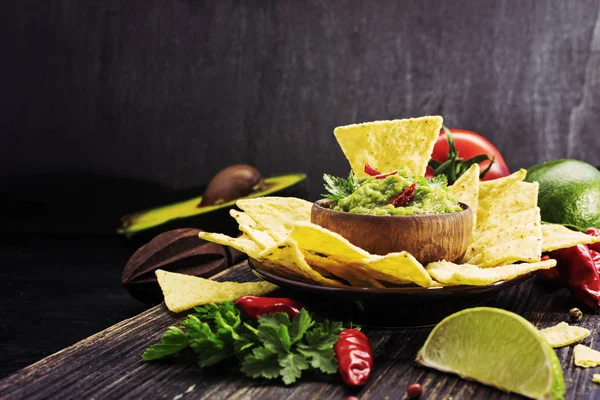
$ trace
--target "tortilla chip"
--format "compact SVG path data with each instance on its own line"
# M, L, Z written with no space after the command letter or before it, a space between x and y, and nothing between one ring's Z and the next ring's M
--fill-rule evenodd
M463 259L465 263L477 265L483 268L509 264L519 261L535 262L539 261L541 253L541 235L540 208L535 208L516 213L506 215L502 223L490 221L485 230L478 232L475 241L469 245Z
M240 297L248 295L261 296L273 291L277 286L265 281L240 283L238 282L219 282L194 276L170 272L159 269L155 271L158 282L163 293L165 303L168 309L173 312L181 312L197 306L204 305L212 302L217 303L225 301L233 301Z
M327 286L333 286L340 287L347 286L338 281L324 277L308 265L301 252L297 242L290 237L275 246L267 249L260 253L257 259L260 263L276 271L287 270L291 271L298 276L306 280L318 283Z
M352 169L358 177L368 176L363 170L366 163L381 172L388 172L406 167L416 176L423 176L425 171L443 122L443 118L439 116L424 116L426 117L385 121L379 121L348 125L335 128L334 134Z
M301 248L306 251L319 254L339 262L363 273L370 278L393 283L404 284L408 281L426 287L431 286L432 280L423 267L413 256L406 252L390 253L384 256L373 255L353 245L340 235L312 223L299 222L294 225L289 237L295 239Z
M328 272L333 275L346 281L353 287L364 287L385 288L381 283L365 274L361 270L354 268L350 268L345 264L321 254L302 251L305 259L312 268L320 268Z
M434 262L427 265L426 269L433 279L444 284L471 285L488 285L499 281L508 280L533 271L552 268L556 265L556 260L551 260L553 259L534 263L523 263L491 268L481 268L475 265L465 264L460 265L445 261Z
M256 222L260 229L266 232L277 242L285 240L292 228L294 222L299 221L310 221L310 214L313 203L301 199L290 197L264 197L258 198L238 200L236 204L241 209L253 220Z
M580 341L584 339L590 335L590 330L576 326L571 326L565 322L561 322L555 326L543 329L540 332L553 348L563 347Z
M473 215L473 233L475 233L477 224L477 216L479 192L479 181L480 169L479 164L473 164L465 173L458 178L452 186L448 187L449 192L460 202L466 204L471 208Z
M474 240L464 257L462 262L483 267L492 267L514 263L519 261L536 262L541 259L542 238L540 214L537 207L538 183L521 182L526 173L525 169L506 177L480 183L480 188L477 221L477 227Z
M600 352L583 345L579 344L575 346L573 353L574 361L575 365L581 367L586 368L595 367L600 365Z
M276 243L269 233L265 231L250 217L246 214L237 210L234 209L230 210L230 215L235 218L238 223L238 229L246 235L263 249L274 246Z
M594 383L600 383L600 374L593 374L592 381Z
M541 228L543 236L542 251L545 252L553 251L559 249L572 247L581 244L588 244L600 242L600 237L591 236L584 233L571 230L559 224L543 224Z
M218 233L200 232L198 236L202 239L223 245L232 247L244 253L253 258L257 258L259 253L264 250L257 243L247 236L242 236L235 238L222 234Z

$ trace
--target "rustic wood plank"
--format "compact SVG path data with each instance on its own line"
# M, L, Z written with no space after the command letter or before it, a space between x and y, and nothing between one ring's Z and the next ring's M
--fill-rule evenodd
M419 367L413 361L419 347L424 343L431 328L377 329L364 328L372 343L376 362L372 379L364 388L355 392L345 388L337 376L308 376L299 383L290 387L266 381L253 381L244 377L234 369L222 366L201 370L190 355L183 355L172 360L157 362L143 362L140 356L145 348L158 340L165 328L180 321L184 316L172 314L162 304L130 319L124 321L32 365L0 381L0 398L22 399L73 398L131 399L144 398L172 399L181 394L183 398L216 399L273 399L288 398L295 399L340 398L353 393L364 399L401 398L410 383L421 382L428 398L473 398L506 399L517 397L450 375ZM532 279L516 287L510 288L489 299L485 304L509 309L522 315L540 327L546 327L568 318L568 310L571 305L567 290L546 286ZM556 349L565 373L568 399L593 398L600 395L600 387L590 381L594 370L573 367L571 347ZM249 281L258 279L244 262L216 276L217 280ZM598 315L586 314L580 325L592 330L592 334L584 343L594 345L600 319ZM389 309L389 318L393 320L395 310Z

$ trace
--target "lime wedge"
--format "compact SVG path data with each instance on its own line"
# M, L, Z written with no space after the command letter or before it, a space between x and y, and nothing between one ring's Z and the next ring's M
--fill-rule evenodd
M512 392L535 399L563 399L565 391L564 380L560 363L553 349L534 326L519 315L500 309L484 307L463 310L451 315L440 322L432 331L417 356L417 362L425 366L446 372L454 373L464 378L493 386L502 390Z

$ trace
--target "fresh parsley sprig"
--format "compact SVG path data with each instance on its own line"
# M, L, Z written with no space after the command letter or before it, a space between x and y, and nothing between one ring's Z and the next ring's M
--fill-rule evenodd
M337 201L346 197L353 193L357 189L359 185L356 178L355 174L351 171L347 179L342 178L327 174L323 174L324 186L328 194L322 194L323 197L331 199Z
M338 339L338 333L344 329L341 323L326 320L318 321L304 309L292 320L284 313L274 313L261 316L256 321L245 318L231 301L218 304L211 304L198 308L183 321L180 327L169 327L163 335L160 342L149 347L142 355L144 360L155 360L171 356L189 347L198 355L198 364L202 367L213 365L226 359L237 358L241 372L251 378L282 379L285 384L294 383L302 374L304 370L314 369L330 375L337 371L337 364L333 348Z

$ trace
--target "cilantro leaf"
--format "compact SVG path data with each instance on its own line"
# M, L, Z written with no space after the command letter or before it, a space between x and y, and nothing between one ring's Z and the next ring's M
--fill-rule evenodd
M322 196L336 201L340 200L348 196L354 192L358 187L358 183L355 176L353 172L351 171L347 179L342 178L333 176L328 174L323 174L324 187L329 194L322 194Z
M337 370L337 364L333 348L328 348L324 350L319 350L311 348L307 346L298 347L298 351L306 357L310 359L310 363L313 368L318 369L322 372L326 374L334 374Z
M323 332L331 334L336 335L344 330L343 324L339 321L331 321L327 319L324 320L319 322L315 327L315 328L320 327L324 331Z
M304 335L309 328L313 325L312 319L304 307L297 316L293 320L289 329L289 333L291 342L293 344L301 340Z
M145 350L142 356L143 360L151 360L160 359L176 353L188 347L189 343L185 333L177 327L171 326L166 331L161 338L161 343L154 344Z
M262 346L254 349L251 354L244 359L241 365L240 371L251 378L265 378L270 379L277 378L280 374L280 366L277 353L271 351Z
M288 327L290 326L290 320L288 314L281 312L265 314L258 317L259 325L264 326L269 326L278 327L281 325Z
M280 355L278 359L279 364L282 368L281 367L280 374L285 384L288 385L295 382L301 375L301 371L309 368L309 364L306 358L301 354L293 353L289 353L284 355Z
M258 337L266 348L274 352L279 353L288 353L290 349L291 345L288 329L286 326L282 325L276 327L269 325L264 325L259 327Z

